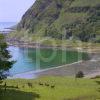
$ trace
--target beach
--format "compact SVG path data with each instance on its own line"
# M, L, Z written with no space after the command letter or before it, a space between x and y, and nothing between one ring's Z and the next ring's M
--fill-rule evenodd
M100 53L96 53L90 56L92 56L92 59L87 61L81 61L70 64L68 64L52 68L38 71L36 72L32 71L19 74L13 75L15 76L7 77L10 78L14 79L16 78L20 78L33 79L38 77L51 76L63 76L61 77L66 76L70 76L74 77L79 70L80 72L80 67L81 69L81 70L84 74L86 79L87 78L91 78L94 77L98 75L100 75ZM70 68L71 70L68 69ZM72 71L73 73L70 72Z

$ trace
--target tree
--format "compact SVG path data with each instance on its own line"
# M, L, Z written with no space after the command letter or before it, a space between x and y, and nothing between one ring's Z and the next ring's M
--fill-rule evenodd
M7 51L7 47L8 47L6 42L5 41L4 35L0 34L0 81L6 78L7 78L6 70L7 72L12 66L14 62L9 60L11 58L11 54L10 56L8 49Z

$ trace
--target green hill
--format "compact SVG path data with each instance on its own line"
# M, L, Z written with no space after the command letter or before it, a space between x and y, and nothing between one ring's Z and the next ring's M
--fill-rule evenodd
M27 12L23 15L22 19L19 24L18 23L17 29L20 33L20 36L23 36L23 32L27 31L26 32L25 35L27 32L30 38L34 37L34 35L41 36L48 36L54 38L61 39L64 35L66 39L70 39L68 38L73 37L73 39L77 39L83 41L87 41L100 42L100 0L36 0L32 7L29 8ZM18 36L17 34L16 36Z

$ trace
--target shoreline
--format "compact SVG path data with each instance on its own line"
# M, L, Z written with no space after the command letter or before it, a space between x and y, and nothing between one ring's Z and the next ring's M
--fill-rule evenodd
M81 71L77 69L77 65L79 67L82 65L81 69L83 66L84 65L83 71L85 68L88 68L84 66L88 64L88 66L91 62L93 65L94 63L93 68L95 64L98 65L96 64L100 65L100 60L98 61L90 61L92 60L84 62L83 61L75 62L71 64L68 64L52 68L44 69L45 70L33 71L26 72L19 74L17 74L11 77L8 77L8 79L20 79L18 78L23 79L33 79L41 77L50 76L60 76L61 77L66 76L70 76L75 77L75 74L79 71ZM98 75L100 75L100 66L97 67L99 68L96 67L92 70L88 71L84 71L85 76L83 77L86 78L92 78ZM70 71L69 73L66 72L68 72L67 68L68 70L71 66L75 72L74 71L73 75L70 75Z
M25 72L18 74L13 75L11 78L13 77L14 78L18 77L16 76L21 76L19 77L24 76L24 77L28 74L33 74L33 77L35 73L36 74L42 73L46 71L49 71L54 69L58 69L64 67L73 65L79 63L83 62L81 61L77 61L79 62L76 62L68 64L63 65L56 67L43 69L42 70L32 71ZM27 77L26 76L26 78L27 78ZM31 76L31 78L32 78L32 77Z
M95 53L93 54L97 53L95 54L100 53L99 50L100 52L100 47L92 49L87 47L88 48L84 47L77 47L79 46L75 47L70 46L72 45L68 46L55 46L45 45L41 45L36 43L30 44L26 43L28 44L25 43L24 45L24 43L20 44L21 43L16 44L12 44L9 42L7 42L8 46L13 46L21 48L28 48L39 49L37 48L44 49L53 49L51 48L56 49L57 49L61 50L59 49L63 50L67 50L76 51L90 53L88 54Z
M97 70L97 72L86 75L85 78L93 78L97 76L100 76L100 71Z
M75 62L73 63L60 66L47 69L36 71L37 72L31 71L15 75L13 77L9 77L12 79L12 78L16 79L14 78L20 78L31 79L43 76L51 76L49 75L58 76L70 76L70 74L68 75L66 74L70 72L66 71L66 69L69 69L67 68L71 66L75 71L75 67L76 69L78 64L78 67L81 67L83 63L84 63L83 70L87 65L91 67L92 65L90 64L94 64L94 62L96 65L94 66L94 69L95 67L97 65L98 65L99 68L100 68L100 52L92 52L92 51L90 52L86 50L83 52L86 52L91 55L91 60L86 61L82 62L82 61ZM93 70L91 71L93 72L85 72L84 70L85 76L85 78L89 78L94 77L99 74L100 76L100 72L98 72L98 70L100 71L100 69L97 69ZM67 51L67 49L70 50L82 50L79 48L80 49L74 48L70 48L72 47L68 48L68 47L61 48L63 47L59 47L45 46L41 46L39 47L44 49L48 48L47 49L53 48L57 49L61 49L63 50L65 48ZM11 45L10 43L10 46L20 47L27 48L38 48L38 46L34 45L36 46L30 45ZM75 74L77 71L74 73L74 77L75 75ZM96 64L97 62L98 64L97 64Z

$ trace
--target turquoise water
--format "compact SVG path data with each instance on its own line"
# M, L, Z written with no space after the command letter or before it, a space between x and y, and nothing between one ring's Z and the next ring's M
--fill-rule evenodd
M8 49L10 52L12 56L12 60L16 61L16 62L10 70L9 71L11 75L12 73L12 75L21 73L30 71L34 71L34 72L39 70L55 67L66 64L68 64L79 61L80 60L84 59L88 57L88 55L84 53L80 53L76 51L67 51L63 50L51 49L38 49L26 48L22 48L10 46Z

